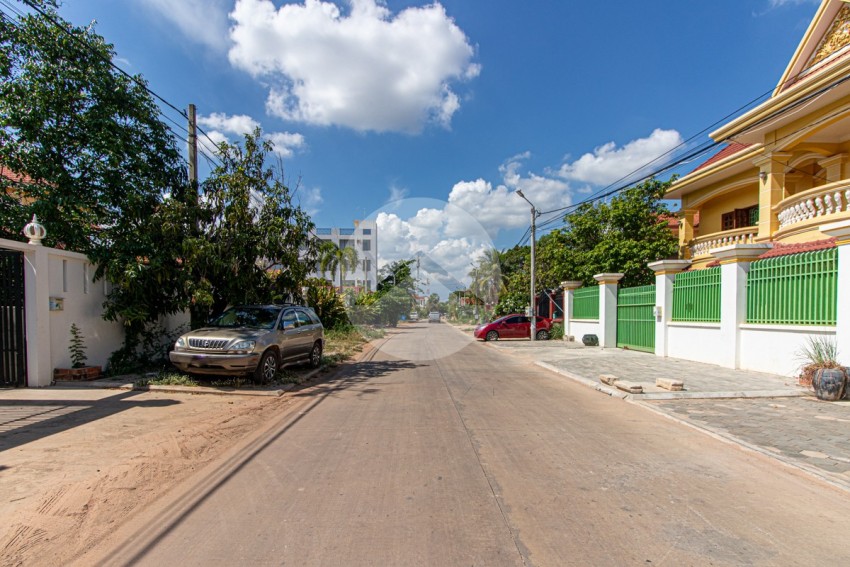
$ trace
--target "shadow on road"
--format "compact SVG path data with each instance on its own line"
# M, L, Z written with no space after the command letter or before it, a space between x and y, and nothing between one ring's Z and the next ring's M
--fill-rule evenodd
M54 399L34 400L0 399L0 452L114 415L132 408L141 408L162 407L180 403L175 400L160 400L134 401L130 399L142 392L128 391L97 400L58 400Z
M290 394L297 397L314 397L339 392L359 386L373 379L402 371L414 369L425 365L403 360L395 360L391 361L369 361L359 362L348 367L336 375L323 382L311 382L293 390ZM367 393L376 393L379 389L371 387Z

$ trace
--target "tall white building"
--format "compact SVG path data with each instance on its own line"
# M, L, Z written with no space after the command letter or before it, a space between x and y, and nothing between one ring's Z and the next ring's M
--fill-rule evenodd
M377 286L377 267L378 251L377 226L375 221L354 221L354 228L315 228L315 236L322 240L332 242L340 248L352 247L357 251L358 263L356 270L346 272L344 281L340 284L340 272L338 268L334 273L322 273L319 263L311 275L315 277L320 277L332 282L334 286L365 291L375 291Z

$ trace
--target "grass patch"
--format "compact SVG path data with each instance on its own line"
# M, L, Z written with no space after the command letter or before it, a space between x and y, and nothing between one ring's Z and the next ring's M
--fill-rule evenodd
M385 334L384 330L366 326L353 326L340 329L325 330L325 353L322 358L322 366L335 366L361 352L366 343L377 338L382 338Z
M144 387L152 385L161 385L197 387L201 384L191 376L175 371L162 371L151 377L146 376L135 381L134 384L139 387Z

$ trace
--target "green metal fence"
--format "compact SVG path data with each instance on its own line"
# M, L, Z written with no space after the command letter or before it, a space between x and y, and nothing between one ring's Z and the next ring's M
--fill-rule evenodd
M837 285L837 248L796 254L755 261L751 265L747 283L747 322L761 324L822 325L836 325Z
M673 293L672 321L700 322L720 322L721 312L721 267L714 267L701 270L696 270L677 274L674 281Z
M573 312L572 319L599 320L599 285L575 290L573 298Z
M617 320L617 347L622 347L649 352L655 352L655 319L653 312L656 297L655 284L631 288L623 288L618 290Z

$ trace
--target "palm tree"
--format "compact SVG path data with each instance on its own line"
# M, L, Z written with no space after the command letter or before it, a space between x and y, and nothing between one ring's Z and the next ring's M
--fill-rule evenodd
M335 273L339 269L340 282L339 291L342 292L345 277L346 273L356 269L359 260L356 248L347 246L342 248L330 241L324 241L320 247L320 269L324 277L327 272Z
M494 248L488 250L478 261L478 263L469 274L472 278L472 282L469 289L488 306L494 306L498 301L499 296L505 289L504 277L501 271L500 253Z

